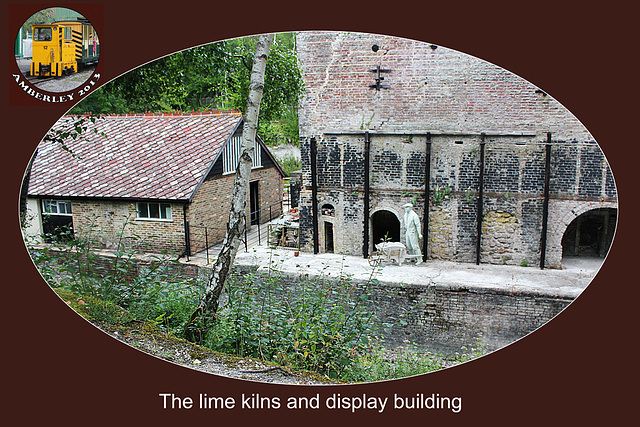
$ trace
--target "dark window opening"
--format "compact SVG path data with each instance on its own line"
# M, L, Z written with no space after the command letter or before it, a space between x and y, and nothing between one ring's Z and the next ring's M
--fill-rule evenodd
M335 215L335 209L333 205L329 204L326 204L322 206L321 211L322 215L334 217Z
M50 27L38 27L34 28L33 40L38 41L51 41L52 39L52 28Z
M42 210L42 229L45 243L52 243L58 241L67 241L72 240L74 236L73 231L73 226L71 205L71 201L51 200L42 200L41 208Z

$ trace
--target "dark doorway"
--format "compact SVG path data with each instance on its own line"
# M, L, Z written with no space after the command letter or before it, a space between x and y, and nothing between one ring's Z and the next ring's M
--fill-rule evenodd
M389 241L400 242L400 222L394 213L386 210L381 210L374 213L371 218L372 226L372 242L374 246L383 241Z
M333 224L329 222L325 222L324 224L325 238L325 252L328 253L334 253L334 241L333 228Z
M575 219L570 223L565 232L562 239L563 257L567 256L580 257L605 257L608 252L612 242L616 224L616 216L617 210L610 208L603 208L586 212Z
M259 224L260 220L259 209L259 181L250 182L250 203L251 221L251 225Z

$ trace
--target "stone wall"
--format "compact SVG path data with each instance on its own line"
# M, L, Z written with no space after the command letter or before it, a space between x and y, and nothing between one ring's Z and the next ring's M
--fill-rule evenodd
M117 248L120 242L129 247L135 244L145 243L145 247L141 251L159 252L164 251L181 253L185 248L183 205L175 203L171 205L172 216L171 220L137 219L137 207L135 202L94 200L96 201L72 201L73 223L74 233L79 236L85 236L95 240L106 248Z
M485 145L480 262L526 265L538 265L541 257L542 221L547 136L551 133L550 190L546 266L560 267L562 255L561 240L567 225L555 208L581 211L585 203L593 207L617 207L617 197L612 173L602 152L589 133L571 113L537 87L494 65L455 51L415 41L368 34L325 32L300 32L297 41L299 57L305 74L306 91L300 110L300 137L303 168L300 198L302 250L312 250L311 172L310 142L313 137L317 143L318 208L327 202L336 208L334 217L325 219L319 211L319 248L324 249L323 221L333 224L335 252L359 255L364 253L364 168L365 130L370 134L370 216L383 209L396 215L404 232L402 205L411 201L420 217L424 217L425 184L429 184L428 257L474 263L476 255L481 142ZM430 177L425 177L427 134L431 141ZM382 90L372 89L378 65L383 71ZM373 250L371 217L369 219L369 253Z
M375 309L379 324L388 323L394 324L383 336L387 348L406 346L407 342L415 344L422 350L445 355L469 353L472 348L480 348L484 351L493 351L514 342L548 322L572 302L576 295L550 295L507 288L503 290L474 288L460 284L455 286L447 285L409 285L398 283L377 283L368 285L367 291L371 296L369 302ZM171 264L174 274L183 279L206 280L210 273L210 268L191 264ZM295 293L297 288L306 279L294 274L285 274L280 281L287 291ZM255 271L255 267L236 265L233 274L243 275ZM108 256L103 254L104 260L101 264L106 268L110 265ZM141 263L140 271L144 271L144 263ZM352 285L363 287L359 282Z
M143 251L156 252L167 251L182 254L186 248L183 204L172 203L172 220L138 219L136 202L95 200L97 201L73 201L72 206L74 231L80 236L89 235L105 248L116 248L120 241L128 245L143 241L147 246ZM222 240L225 235L235 175L230 174L207 180L202 184L188 208L186 219L190 222L191 251L195 252L204 249L206 240L212 245ZM251 181L259 181L259 191L260 207L268 209L261 216L261 222L266 222L269 218L268 208L272 205L272 216L277 216L281 213L282 187L282 177L275 167L260 169L253 169L251 177ZM204 227L207 227L207 235L205 240ZM249 203L246 211L249 213Z

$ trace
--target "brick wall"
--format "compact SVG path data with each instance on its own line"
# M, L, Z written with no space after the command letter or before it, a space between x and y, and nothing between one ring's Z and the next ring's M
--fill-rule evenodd
M171 204L172 217L171 221L138 219L136 202L108 201L97 201L73 201L72 206L74 231L76 235L90 237L106 248L116 248L120 242L128 246L143 242L149 245L149 252L158 252L165 251L181 253L185 248L184 233L183 209L181 204Z
M480 170L479 151L483 132L485 146L481 262L536 265L540 261L545 162L545 145L548 131L552 134L549 231L547 265L559 267L562 251L560 242L566 226L554 211L559 201L578 211L586 202L593 208L617 205L615 183L603 153L590 134L572 114L550 96L528 82L494 65L455 51L415 41L368 34L328 32L300 32L297 39L298 52L305 75L306 91L300 109L300 136L303 164L300 200L302 249L312 250L310 138L317 140L317 175L319 208L326 199L336 207L335 217L327 220L334 225L335 251L362 255L364 220L364 131L370 131L370 215L383 208L398 216L404 236L402 204L412 201L421 219L424 214L425 177L427 132L431 133L429 257L472 262L476 257L478 183ZM386 70L381 91L371 89L377 65ZM320 226L319 241L322 252L324 235ZM435 194L440 192L449 196L441 201ZM371 49L374 43L381 47L376 53Z
M449 355L469 353L472 348L481 348L485 351L493 351L512 343L545 324L558 314L572 302L576 295L547 295L507 288L503 290L474 288L461 284L427 286L386 283L381 283L368 288L369 302L375 310L380 323L391 323L392 327L383 334L385 346L392 348L406 345L405 340L409 340L423 350L438 354ZM176 279L207 281L211 273L210 267L178 263L169 265ZM296 292L301 282L310 278L282 272L283 292ZM232 274L240 275L255 271L255 267L236 265ZM97 263L107 269L113 265L112 255L104 255ZM141 260L134 271L144 271L147 262ZM354 282L353 286L362 290L363 284ZM223 294L221 301L226 300Z
M215 176L205 180L197 191L187 211L187 219L190 225L191 248L192 253L205 249L205 239L204 228L207 228L206 239L210 245L221 242L224 238L230 210L235 174L229 174ZM258 181L259 203L261 209L267 208L265 212L261 212L260 219L262 224L269 220L269 206L272 206L272 213L274 217L281 213L281 207L280 203L282 199L283 183L282 177L275 167L252 169L250 181ZM247 202L246 215L250 215L250 206Z

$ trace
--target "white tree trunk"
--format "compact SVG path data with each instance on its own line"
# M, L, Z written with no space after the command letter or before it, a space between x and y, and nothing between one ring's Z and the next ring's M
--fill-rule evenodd
M236 255L245 230L247 197L249 186L249 181L252 165L252 160L261 100L263 95L265 69L269 51L273 40L273 34L261 34L258 39L252 69L242 136L240 159L236 171L229 218L226 236L221 250L213 267L211 275L203 297L198 307L191 317L189 324L191 331L186 333L191 341L200 340L201 336L193 336L197 329L195 322L199 319L206 323L213 318L218 308L219 298Z

